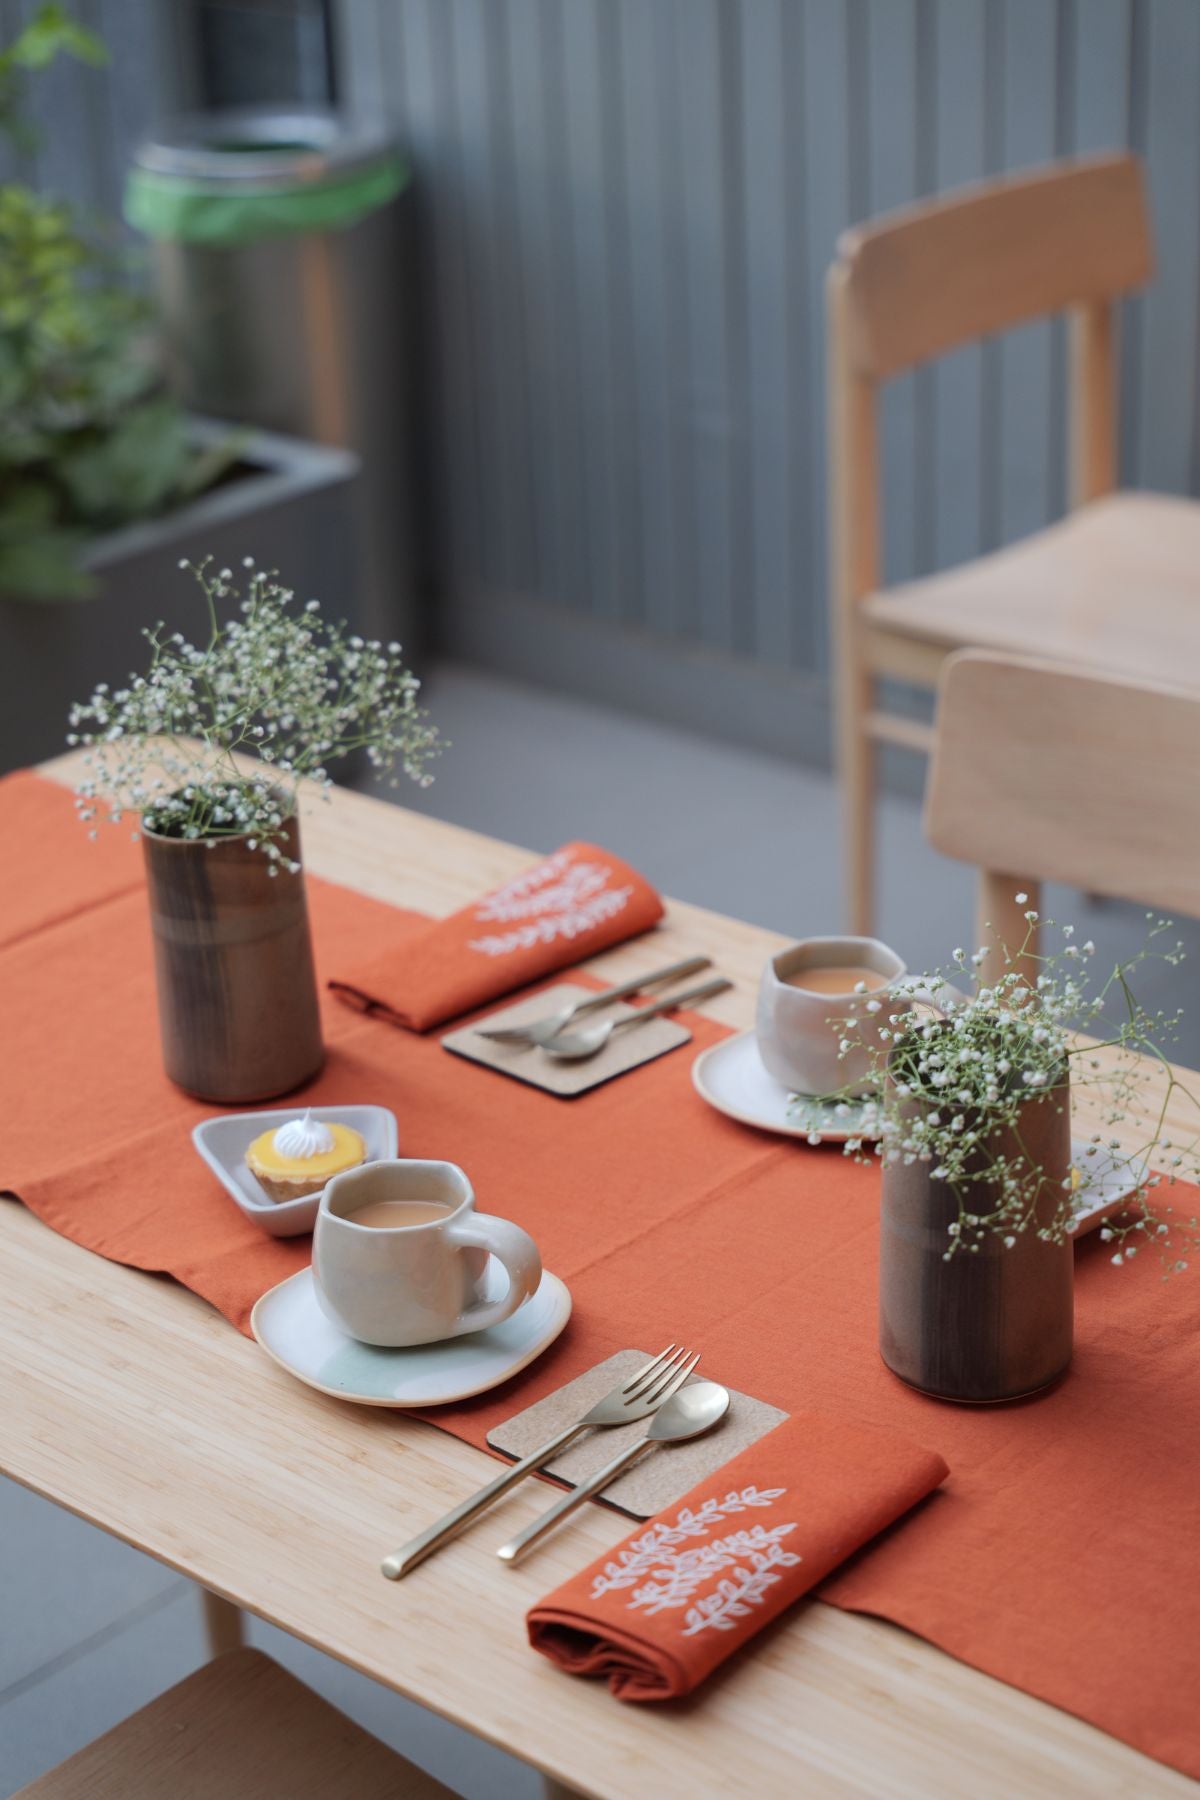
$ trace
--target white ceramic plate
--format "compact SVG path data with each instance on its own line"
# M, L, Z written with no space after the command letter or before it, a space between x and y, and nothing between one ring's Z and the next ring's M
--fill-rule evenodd
M272 1202L245 1164L245 1154L251 1143L264 1131L301 1115L305 1108L295 1106L251 1113L221 1114L203 1121L193 1129L194 1146L244 1214L270 1236L288 1237L313 1231L321 1193L280 1203ZM399 1145L396 1117L389 1109L376 1105L318 1107L313 1109L319 1119L352 1127L364 1137L368 1161L395 1159Z
M560 1279L544 1270L538 1289L510 1318L486 1330L424 1346L391 1349L367 1345L349 1337L326 1316L318 1304L311 1269L305 1269L269 1291L255 1304L250 1323L256 1340L288 1373L319 1391L350 1402L396 1408L427 1407L461 1400L491 1389L528 1365L560 1335L571 1314L570 1294ZM506 1290L507 1274L495 1258L490 1256L485 1276L485 1298L499 1298Z
M753 1030L715 1044L693 1061L693 1082L698 1092L710 1105L733 1119L759 1129L807 1141L815 1132L823 1141L838 1142L863 1134L862 1103L849 1102L850 1115L838 1117L833 1104L814 1097L802 1097L803 1110L790 1110L793 1095L770 1076L762 1063ZM1118 1159L1109 1151L1090 1145L1086 1139L1072 1140L1072 1160L1088 1174L1089 1183L1074 1235L1084 1236L1120 1207L1148 1173L1143 1162Z
M1111 1152L1101 1146L1092 1146L1087 1139L1072 1140L1072 1157L1075 1164L1087 1175L1088 1185L1082 1196L1082 1207L1077 1216L1075 1236L1085 1236L1121 1207L1123 1203L1149 1175L1148 1165L1141 1159L1119 1159Z
M695 1059L692 1070L695 1088L710 1105L735 1120L757 1128L805 1140L815 1133L825 1141L838 1142L864 1134L866 1102L848 1101L849 1114L838 1116L834 1103L815 1097L803 1097L803 1110L797 1114L789 1110L793 1095L768 1073L760 1058L754 1031L750 1030L714 1045Z

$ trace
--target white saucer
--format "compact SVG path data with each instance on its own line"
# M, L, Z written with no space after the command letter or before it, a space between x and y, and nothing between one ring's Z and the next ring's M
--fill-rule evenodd
M311 1269L305 1269L264 1294L252 1309L251 1328L258 1343L289 1373L320 1392L351 1402L397 1408L426 1407L458 1401L491 1389L528 1365L560 1335L571 1314L571 1296L560 1278L544 1270L537 1291L507 1320L484 1331L423 1346L393 1349L370 1346L349 1337L328 1319L318 1304ZM495 1257L490 1257L486 1275L486 1298L499 1298L506 1291L507 1275Z
M694 1085L704 1101L742 1124L807 1141L816 1134L822 1141L841 1142L850 1137L876 1135L863 1131L865 1102L849 1100L850 1114L838 1117L834 1103L811 1096L794 1096L770 1076L761 1060L752 1029L714 1045L695 1059L692 1070ZM1085 1138L1072 1140L1072 1159L1090 1178L1084 1207L1078 1215L1074 1236L1083 1236L1100 1225L1146 1179L1147 1167L1140 1159L1120 1160L1104 1148L1091 1146Z
M303 1107L293 1107L266 1111L220 1114L203 1121L193 1129L194 1146L245 1215L264 1232L277 1237L289 1237L313 1231L322 1193L277 1203L270 1199L245 1164L245 1154L251 1143L263 1132L301 1115ZM314 1107L319 1120L343 1124L361 1133L368 1161L393 1160L397 1157L398 1131L395 1115L387 1108L376 1105Z
M1072 1159L1076 1166L1087 1174L1088 1182L1083 1208L1078 1214L1074 1235L1078 1237L1086 1235L1119 1209L1128 1196L1150 1175L1149 1167L1142 1158L1119 1159L1103 1146L1092 1146L1088 1139L1074 1138L1072 1142Z
M864 1101L829 1102L814 1096L795 1096L768 1073L760 1057L753 1029L714 1045L695 1059L692 1068L693 1083L704 1100L729 1117L756 1128L805 1140L815 1135L825 1141L842 1142L851 1137L863 1136L868 1103ZM844 1103L850 1110L839 1116L834 1107Z

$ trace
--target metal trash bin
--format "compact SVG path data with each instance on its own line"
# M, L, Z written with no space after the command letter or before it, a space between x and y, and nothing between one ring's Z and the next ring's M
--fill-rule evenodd
M413 472L415 313L409 168L393 140L318 108L257 108L209 113L175 121L138 149L125 191L125 218L152 239L173 377L184 400L199 411L351 449L359 454L360 565L368 590L354 611L374 637L402 638L410 652L421 648L415 589Z

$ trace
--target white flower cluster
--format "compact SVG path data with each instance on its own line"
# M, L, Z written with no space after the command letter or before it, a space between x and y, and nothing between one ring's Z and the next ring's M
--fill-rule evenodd
M859 997L842 1025L841 1053L867 1051L875 1100L862 1131L877 1136L873 1152L887 1164L924 1164L953 1198L945 1258L978 1251L991 1234L1010 1250L1027 1234L1058 1243L1071 1236L1097 1185L1111 1177L1114 1161L1128 1168L1136 1187L1123 1213L1107 1220L1101 1237L1117 1246L1111 1258L1118 1265L1136 1256L1140 1245L1152 1240L1170 1272L1188 1266L1179 1251L1200 1242L1200 1220L1161 1217L1149 1204L1150 1189L1200 1175L1200 1144L1179 1145L1166 1136L1166 1114L1181 1092L1162 1047L1177 1034L1179 1014L1149 1013L1136 1001L1129 977L1151 955L1177 965L1182 946L1159 947L1170 922L1149 916L1144 948L1094 986L1089 976L1096 945L1074 943L1074 927L1040 920L1030 909L1026 942L1003 958L1005 973L989 984L979 974L990 950L955 950L952 977L973 984L965 993L940 973L897 983L886 1012ZM1067 1108L1070 1089L1095 1088L1107 1126L1122 1125L1124 1142L1094 1134L1087 1154L1066 1179L1048 1172L1022 1133L1031 1107ZM1033 949L1038 931L1061 932L1061 944L1044 956ZM1154 1074L1167 1076L1165 1091L1146 1106ZM846 1153L867 1161L861 1136L846 1142ZM1135 1151L1128 1150L1131 1124L1146 1135ZM830 1096L835 1112L848 1109L845 1099Z
M201 647L160 625L144 633L152 649L150 668L114 690L101 682L89 701L72 709L68 744L86 746L87 775L77 789L77 808L92 829L105 810L114 823L135 814L147 832L212 844L240 836L269 859L271 871L299 869L287 854L286 835L302 780L330 789L329 765L360 749L378 771L399 769L423 786L431 780L426 765L438 748L437 735L418 706L419 682L401 661L401 646L353 636L344 623L326 623L315 599L299 607L274 571L257 570L249 557L244 592L227 567L211 573L211 558L191 568L206 602L208 637Z

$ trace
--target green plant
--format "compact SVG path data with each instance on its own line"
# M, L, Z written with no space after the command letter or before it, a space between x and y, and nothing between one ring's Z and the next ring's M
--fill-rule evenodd
M298 607L275 571L253 570L253 558L244 559L250 575L244 597L229 568L209 573L210 558L191 568L204 595L207 641L197 647L177 632L164 638L162 625L144 632L152 650L150 668L114 691L106 682L72 711L69 744L86 746L87 776L77 789L77 808L95 836L101 800L111 802L107 816L116 824L131 812L158 835L208 842L240 835L269 858L271 874L288 862L280 845L303 779L329 792L328 765L359 749L381 774L397 766L421 785L428 785L427 763L439 748L438 735L418 706L419 681L402 663L400 644L365 641L342 623L326 623L315 598Z
M181 410L162 390L160 372L150 346L153 310L129 279L127 260L102 233L86 228L73 206L16 182L0 185L0 595L29 600L84 597L93 586L79 558L94 534L161 511L207 487L233 457L232 444L206 454L193 448ZM58 6L46 5L0 55L0 130L21 144L30 141L19 107L22 79L64 53L94 63L105 61L104 45Z
M1011 953L1005 949L999 978L985 982L978 973L991 957L988 948L955 951L953 970L901 980L881 997L861 989L841 1025L843 1055L860 1046L868 1052L873 1100L862 1108L862 1135L846 1140L846 1153L867 1161L869 1140L883 1164L929 1163L931 1179L946 1184L956 1203L944 1257L977 1252L988 1236L998 1236L1010 1250L1026 1234L1057 1243L1069 1237L1115 1166L1126 1175L1131 1191L1125 1210L1107 1218L1100 1233L1118 1266L1153 1246L1169 1273L1184 1270L1200 1245L1200 1219L1166 1203L1162 1190L1200 1178L1200 1138L1180 1141L1167 1120L1175 1106L1199 1104L1174 1072L1163 1048L1177 1036L1180 1013L1151 1012L1135 997L1136 970L1152 956L1176 967L1183 959L1183 946L1166 938L1171 922L1148 915L1147 940L1136 954L1094 980L1095 944L1076 945L1073 925L1060 926L1028 909L1026 940ZM1064 1185L1057 1186L1022 1141L1022 1117L1031 1106L1061 1108L1085 1089L1105 1127L1122 1135L1093 1132ZM1034 949L1038 933L1061 933L1061 944L1043 954ZM849 1097L830 1096L827 1104L849 1116ZM967 994L952 984L965 977L974 984Z

